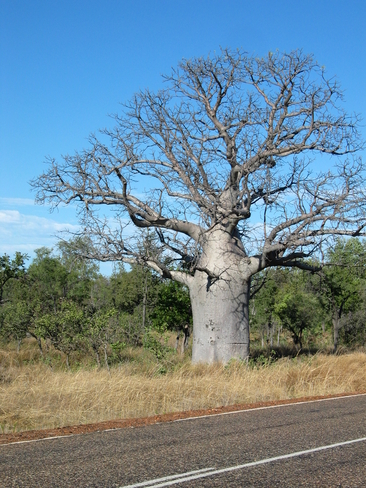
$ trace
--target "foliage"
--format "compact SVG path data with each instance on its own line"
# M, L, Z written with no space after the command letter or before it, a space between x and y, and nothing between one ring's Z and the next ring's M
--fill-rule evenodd
M36 320L36 334L40 337L49 341L58 350L65 353L67 361L67 367L69 367L69 361L70 353L80 349L84 335L86 324L86 318L82 310L75 302L67 301L62 301L61 305L57 311L44 314Z
M122 344L116 337L118 337L117 327L117 323L115 319L117 312L114 308L103 310L98 310L92 314L85 327L84 336L94 353L95 353L98 366L100 366L100 358L99 351L103 346L105 364L108 369L108 357L107 350L109 345L114 345L115 349Z
M273 336L277 330L277 347L280 346L280 335L282 331L290 333L295 347L301 349L306 341L308 346L312 346L317 336L321 333L326 317L322 304L322 297L319 286L319 278L304 271L283 269L270 270L265 277L264 284L252 300L251 313L251 323L254 330L261 333L263 348L263 335L267 333L267 347L274 347Z
M278 296L278 301L275 306L275 312L281 321L282 325L291 332L295 347L301 349L303 345L303 335L306 330L313 327L316 323L316 316L317 302L315 297L301 289L291 289L290 286L286 286Z
M334 352L337 350L339 338L339 331L346 321L341 321L342 317L347 313L349 317L362 307L363 300L366 281L366 244L358 239L338 239L334 247L328 250L327 257L327 264L322 273L324 302L327 307L333 327ZM348 325L347 330L350 331L353 327Z
M276 327L279 333L280 324L275 313L275 306L277 299L277 294L282 284L286 282L288 276L281 270L270 270L264 275L260 276L262 281L260 289L254 296L251 303L251 325L252 329L260 332L262 340L262 346L264 346L264 334L267 334L267 341L272 348L273 344L273 335Z
M163 281L158 288L158 299L152 313L152 324L155 330L176 330L181 328L187 324L192 324L192 316L189 293L188 289L183 285L177 282L167 281Z
M5 304L4 308L2 312L2 328L1 332L3 336L7 339L16 339L20 343L21 340L25 338L30 327L31 317L31 312L30 308L28 304L25 300L20 300L13 304L9 303Z
M9 280L14 279L18 279L24 276L25 270L25 262L28 258L28 256L17 251L14 258L12 259L6 254L0 257L0 307L3 303L3 295L5 286Z
M352 239L348 240L342 239L338 239L334 247L329 249L327 255L327 265L323 271L323 276L325 288L325 293L328 300L330 311L337 309L341 314L353 310L360 302L360 293L365 284L366 272L366 245L358 239Z
M168 339L166 335L165 338L163 332L158 333L152 329L148 329L145 334L143 340L143 347L153 353L153 354L158 361L166 359L168 355L175 351L166 344Z

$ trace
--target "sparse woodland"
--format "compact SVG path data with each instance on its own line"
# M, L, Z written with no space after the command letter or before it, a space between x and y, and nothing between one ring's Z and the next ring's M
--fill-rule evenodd
M127 359L126 350L132 348L148 351L157 362L186 350L192 330L192 317L188 289L179 283L163 279L148 267L134 265L127 270L119 264L109 278L99 273L97 264L80 256L76 249L85 243L77 239L69 242L61 242L55 251L43 248L37 250L35 259L27 266L24 255L18 254L12 259L5 255L1 259L2 300L0 311L0 335L3 347L12 342L19 351L25 339L32 339L37 344L40 360L47 361L57 353L60 361L68 368L83 357L88 359L88 363L107 368ZM258 275L258 279L252 283L250 313L252 357L274 351L275 356L312 350L337 351L338 347L353 348L366 346L366 243L356 238L345 240L339 239L333 249L328 251L321 269L313 273L299 269L277 268Z

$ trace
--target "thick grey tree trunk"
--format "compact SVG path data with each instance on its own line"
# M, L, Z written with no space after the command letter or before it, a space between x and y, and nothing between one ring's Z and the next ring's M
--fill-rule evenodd
M226 363L233 358L245 360L249 355L249 293L250 285L249 281L245 282L239 279L227 281L222 278L216 281L210 278L204 273L196 273L195 279L190 288L190 292L193 315L193 342L192 359L193 363L203 362L208 363L221 362Z
M239 238L218 227L202 236L202 251L196 272L188 284L189 288L193 315L193 340L192 363L202 362L207 363L221 362L226 363L232 359L246 360L249 356L249 312L250 278L258 269L258 262L252 258L247 258Z

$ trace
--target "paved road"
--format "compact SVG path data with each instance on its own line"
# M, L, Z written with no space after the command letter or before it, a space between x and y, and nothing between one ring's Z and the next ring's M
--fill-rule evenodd
M260 409L136 428L108 431L69 437L0 446L0 487L96 487L152 487L175 486L184 488L201 487L343 487L366 487L366 395Z

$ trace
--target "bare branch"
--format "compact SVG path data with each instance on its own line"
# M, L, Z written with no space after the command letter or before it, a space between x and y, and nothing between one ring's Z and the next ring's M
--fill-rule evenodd
M364 146L358 130L359 116L351 117L342 108L342 94L335 79L327 79L323 69L310 57L297 50L288 54L270 53L265 58L251 58L245 53L226 49L214 56L183 61L165 80L165 88L155 94L148 90L139 92L124 107L122 114L114 116L115 128L102 131L99 138L91 135L89 148L72 156L65 156L60 163L50 159L48 170L32 182L38 203L50 203L53 207L76 202L86 233L92 234L95 242L95 256L102 260L142 261L163 275L182 280L203 270L209 277L223 277L221 269L227 269L215 254L219 247L212 236L221 235L222 246L243 260L255 255L259 266L251 264L250 274L269 266L303 266L301 258L316 248L318 242L340 235L365 235L364 163L358 159L342 161L340 155L353 154ZM155 229L158 233L156 244L160 254L153 257L126 240L123 230L127 220L132 222L137 230ZM338 157L336 170L311 173L312 162L319 168L321 154ZM106 218L123 222L118 231L107 228L97 213L107 207ZM170 270L172 263L180 263L189 273Z

